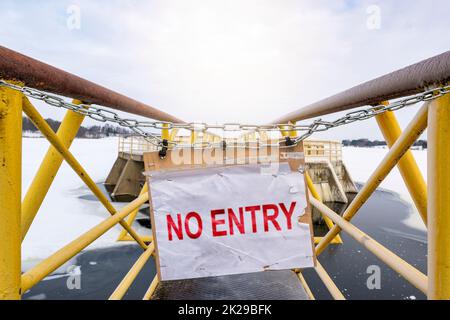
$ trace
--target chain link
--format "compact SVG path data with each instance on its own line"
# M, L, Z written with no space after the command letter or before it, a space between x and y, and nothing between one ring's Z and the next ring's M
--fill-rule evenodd
M239 132L243 131L260 132L289 132L294 131L303 133L297 137L292 139L290 146L295 145L306 139L317 132L322 132L359 121L365 121L388 111L396 111L418 103L433 100L450 93L450 85L428 90L420 94L405 98L387 105L382 104L359 110L350 112L334 121L315 120L310 125L300 124L280 124L260 125L233 123L216 124L198 123L177 123L158 121L141 121L134 119L122 118L115 112L101 107L85 104L76 104L65 101L63 98L35 89L28 87L24 87L10 83L0 79L0 86L6 87L20 92L28 97L42 101L49 105L73 111L100 122L111 122L130 130L155 146L162 147L164 141L160 136L143 129L154 129L158 130L167 129L184 129L197 132L203 132L212 129L222 130L224 132ZM172 146L202 148L217 148L223 146L223 142L201 142L188 145L183 145L172 142L167 142ZM254 148L258 148L280 146L282 140L279 145L258 143ZM238 142L232 145L236 146L246 145Z

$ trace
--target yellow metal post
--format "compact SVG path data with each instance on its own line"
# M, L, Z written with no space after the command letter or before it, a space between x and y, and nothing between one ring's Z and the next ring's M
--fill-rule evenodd
M170 138L170 130L168 128L168 124L163 124L163 128L165 129L162 129L161 138L164 140L169 140Z
M138 207L130 214L128 218L126 223L131 227L132 227L132 225L135 220L140 208ZM122 229L122 230L117 240L118 241L127 241L134 240L130 237L127 237L128 233L126 229ZM146 182L141 190L141 191L139 195L140 196L148 192L148 186L147 182ZM141 235L141 237L144 241L149 242L153 239L150 238L146 239Z
M295 123L289 122L288 125L280 126L279 126L281 134L284 137L295 137L297 136L297 132L294 130L290 130L288 129L292 128L290 127L295 125Z
M308 172L305 171L305 176L308 188L314 198L315 198L322 202L320 195L315 187L311 178ZM292 131L286 132L283 135L283 131L281 132L283 136L293 138L297 137L297 132L293 130ZM341 235L336 235L336 237L330 241L330 243L335 244L342 244L343 242L340 236ZM323 216L324 220L327 225L329 229L333 228L334 226L333 222L327 217ZM315 244L319 244L322 239L322 237L314 237L314 242ZM290 122L289 124L292 125L296 125Z
M418 289L425 293L427 292L427 276L408 263L363 232L346 220L341 217L336 213L320 202L312 198L311 200L310 198L311 204L331 219L343 230L368 250L393 269Z
M20 299L21 295L21 277L21 252L20 229L21 187L22 137L22 95L18 92L4 87L0 87L0 300L13 300Z
M169 141L174 141L179 131L178 129L172 129L169 136Z
M398 167L405 183L418 211L426 226L427 222L427 187L424 179L411 151L408 150L398 163ZM376 116L377 123L390 149L400 136L402 132L394 113L390 111Z
M63 159L62 155L52 146L50 146L42 162L40 167L35 176L26 194L22 203L22 212L21 221L22 239L25 237L55 177L62 163ZM69 148L73 141L84 119L85 116L70 110L66 114L57 132L57 135L63 145L67 148ZM74 100L73 103L79 105L83 103L78 100Z
M297 277L298 277L308 296L310 300L315 300L315 298L309 286L303 276L301 272L299 272L298 274L297 272Z
M315 270L317 274L324 284L328 290L329 292L335 300L346 300L343 294L342 293L328 274L319 261L316 261L316 265Z
M320 195L315 187L311 178L308 172L305 172L305 176L307 183L308 188L311 193L312 196L317 200L321 202L322 202L322 199ZM334 227L334 223L331 220L331 219L326 216L322 214L323 217L326 224L329 229L331 229ZM343 242L339 234L333 239L332 243L337 244L342 244ZM320 244L320 239L319 242Z
M159 283L159 280L157 274L152 281L150 285L143 298L143 300L150 300L153 294L156 290L157 287Z
M429 110L428 151L428 193L429 197L428 208L428 298L434 300L439 299L450 300L450 237L449 233L450 221L450 170L449 166L450 156L450 149L449 145L450 137L450 94L439 99L431 103Z
M289 137L295 138L296 136L297 138L297 131L293 130L289 131ZM293 126L297 123L294 123L290 122L289 124Z
M56 252L46 259L40 262L31 269L24 273L21 278L23 292L27 291L40 281L69 260L109 230L114 226L119 223L133 211L144 203L148 201L149 197L148 194L144 194L128 204L115 214L109 217Z
M135 280L140 271L141 271L151 256L154 252L154 243L152 243L145 252L144 251L135 263L109 298L109 300L121 300Z
M193 145L196 143L197 137L198 135L196 131L192 130L190 136L190 144Z

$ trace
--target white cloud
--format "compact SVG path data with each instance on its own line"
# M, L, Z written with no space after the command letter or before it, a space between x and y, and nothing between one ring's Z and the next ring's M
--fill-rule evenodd
M0 30L1 44L82 76L157 107L188 121L231 122L268 122L281 115L375 77L448 50L450 42L444 35L448 33L450 23L447 16L450 6L449 1L343 1L181 1L77 1L5 1L5 10L0 11L0 18L8 28ZM337 138L356 137L379 137L377 129L372 120L371 125L353 125L321 136ZM82 19L81 30L69 30L66 26L66 8L72 3L80 6ZM367 7L374 4L381 8L381 29L369 31L366 26ZM410 119L412 109L401 113L402 123ZM49 107L39 106L46 116L50 115Z

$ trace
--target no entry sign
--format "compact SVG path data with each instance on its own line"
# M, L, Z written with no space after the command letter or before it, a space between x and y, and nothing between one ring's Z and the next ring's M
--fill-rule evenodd
M178 171L152 172L149 179L152 205L152 224L156 240L159 274L162 280L174 280L256 272L268 270L277 270L313 267L314 262L310 224L304 221L300 222L307 206L304 179L302 173L292 171L288 163L280 163L278 172L274 174L263 174L259 165L248 165Z

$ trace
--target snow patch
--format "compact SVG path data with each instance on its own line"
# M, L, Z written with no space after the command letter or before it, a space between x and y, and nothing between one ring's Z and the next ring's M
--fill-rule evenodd
M92 199L84 199L79 197L91 193L81 180L64 161L22 245L23 270L25 271L52 254L110 216L99 201ZM75 139L70 149L94 181L100 184L105 180L117 156L118 137L101 139ZM49 144L46 139L23 138L23 174L22 179L24 196L35 175L48 148ZM120 225L114 227L90 245L88 249L125 245L116 241L121 229ZM141 228L136 224L136 230L144 234L149 234L148 229ZM56 273L64 273L67 269L67 264L58 269ZM124 204L113 204L120 209Z
M366 148L344 147L343 150L343 160L349 171L351 176L355 181L363 183L367 181L370 176L380 163L389 150L386 148ZM398 193L401 199L408 203L411 209L408 218L403 221L408 226L419 230L426 231L426 228L416 208L405 184L397 167L396 166L382 183L380 187ZM427 166L427 150L411 150L423 175L426 182Z

